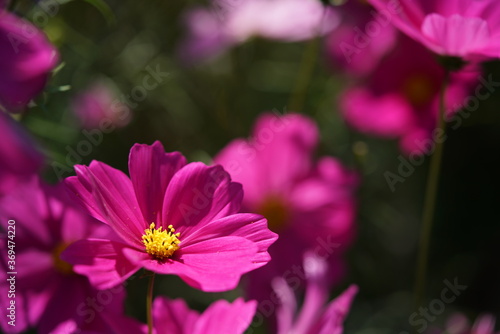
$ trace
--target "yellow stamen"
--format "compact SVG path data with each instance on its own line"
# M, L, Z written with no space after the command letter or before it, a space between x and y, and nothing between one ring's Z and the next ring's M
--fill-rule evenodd
M421 74L417 74L411 76L406 80L402 86L403 92L406 97L414 106L419 107L423 106L430 102L436 92L436 86L428 76Z
M179 249L179 244L181 243L179 239L180 233L175 233L174 234L175 230L172 225L167 226L168 230L162 230L161 226L157 229L155 229L155 223L151 223L149 228L144 230L144 234L142 237L142 241L145 246L146 252L151 255L156 259L161 260L172 256L177 249Z
M264 216L268 221L269 228L274 231L277 232L281 231L285 226L289 217L288 211L286 206L280 198L274 196L270 196L264 200L259 209L258 212Z
M60 254L66 249L69 244L65 243L61 243L54 248L52 252L52 256L55 269L59 272L66 275L69 275L74 273L72 265L65 261L60 258Z

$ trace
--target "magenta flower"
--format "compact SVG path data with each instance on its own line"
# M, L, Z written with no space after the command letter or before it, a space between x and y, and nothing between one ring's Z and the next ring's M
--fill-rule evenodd
M407 154L421 154L426 152L430 146L426 144L437 125L437 120L440 90L445 76L445 71L436 61L432 53L414 41L404 36L400 36L399 46L384 58L373 71L370 76L361 78L361 84L347 89L341 96L340 105L343 115L349 124L361 132L382 137L399 139L401 150ZM464 100L475 83L480 72L474 65L470 65L459 72L453 72L446 93L446 111L448 118L463 106Z
M49 77L51 72L58 62L58 54L56 49L49 42L43 33L30 23L12 14L0 10L0 73L2 73L0 80L0 105L10 112L19 112L37 95L42 91Z
M500 331L495 331L495 324L496 320L494 316L488 314L478 317L472 326L469 321L465 315L458 313L452 316L447 320L446 327L445 331L441 329L433 328L425 332L428 334L436 334L444 332L451 334L500 334Z
M201 163L186 164L185 158L178 152L165 153L160 141L150 146L137 144L132 147L129 159L130 178L120 171L95 160L89 166L75 165L77 176L67 178L67 184L95 218L107 224L119 235L119 239L87 239L72 244L63 255L64 259L74 264L74 270L80 274L87 275L93 284L100 289L112 287L122 282L139 269L144 268L156 273L177 275L191 286L206 291L224 291L236 287L242 274L263 266L270 260L267 249L278 237L267 229L267 221L261 216L253 214L238 214L243 193L240 184L231 181L229 174L220 166L209 167Z
M249 327L256 310L256 301L245 302L241 297L230 303L225 300L219 300L211 304L202 314L189 308L185 301L181 299L170 300L165 297L156 297L152 305L153 332L156 334L168 334L172 333L181 334L242 334ZM129 322L127 327L119 325L123 318L117 317L107 317L114 323L118 329L116 333L124 334L135 333L147 333L147 326L143 324Z
M327 59L335 68L344 71L357 75L367 74L372 71L379 62L395 45L397 35L397 31L391 23L391 12L387 11L380 13L368 4L361 1L351 0L340 6L336 7L341 20L339 26L330 32L325 40Z
M4 319L0 322L2 330L7 333L17 333L25 331L29 327L36 327L39 333L73 333L78 329L83 333L108 333L112 331L105 318L107 314L121 317L124 288L99 292L91 287L86 277L75 274L70 264L60 259L59 254L70 244L76 240L94 235L108 234L109 228L97 222L74 204L69 202L63 185L49 186L34 177L32 181L19 185L6 196L0 199L0 219L3 231L14 231L4 233L1 239L2 256L1 260L0 301L3 311L15 301L15 326L9 325ZM8 294L10 283L7 279L15 275L15 297ZM8 250L13 250L15 254L14 263L8 256ZM94 306L88 303L88 298L94 299ZM8 274L14 271L18 274Z
M25 133L24 129L7 114L0 111L0 133L2 136L2 140L0 140L0 155L2 158L0 161L0 197L12 189L15 185L28 179L39 171L43 165L44 157L36 148L35 144L29 136Z
M255 313L256 305L255 301L244 302L242 298L237 299L231 303L225 300L219 300L213 303L201 314L194 310L189 309L185 301L181 299L170 300L165 297L158 297L154 300L153 309L153 319L154 329L156 334L168 334L172 333L181 334L219 334L223 333L240 334L244 333L250 324Z
M417 1L411 0L368 0L379 10L385 10L392 8L397 10L392 19L393 24L406 34L436 53L441 55L461 57L469 59L478 57L483 58L500 58L500 7L497 0L450 0L444 1L422 0Z
M353 300L358 290L358 286L352 285L339 296L335 299L326 305L329 294L329 288L327 276L329 271L328 264L321 258L307 253L304 259L304 269L307 279L307 286L303 304L300 310L297 313L297 303L294 291L287 283L283 277L278 277L273 280L273 286L276 294L280 299L281 303L278 308L277 313L277 334L321 334L325 333L338 334L343 334L343 323L349 312Z
M293 113L282 117L268 113L262 115L255 124L252 136L249 140L239 139L234 140L215 157L214 161L224 166L237 182L241 182L245 189L242 209L260 213L269 220L270 228L279 234L280 238L270 249L272 260L269 265L253 273L249 279L252 298L268 298L271 289L269 283L273 277L281 275L300 265L304 250L312 248L319 253L327 255L332 266L336 268L335 274L330 277L337 282L343 274L342 255L354 238L355 199L354 194L358 182L357 175L345 169L340 162L330 157L322 157L317 161L313 161L313 154L318 142L319 135L315 124L309 118Z
M290 42L307 40L326 33L335 27L338 23L338 19L332 10L322 5L319 1L313 0L244 0L240 1L222 0L212 0L212 5L210 9L202 8L195 8L186 13L186 23L188 30L188 35L180 50L182 59L189 61L207 58L215 56L234 46L244 42L252 37L257 36L269 39Z
M74 112L79 119L83 127L87 129L94 129L102 127L104 123L113 125L117 127L122 127L127 125L131 119L131 112L127 105L119 101L116 96L115 87L110 83L102 80L95 82L86 90L77 95L72 102L72 108Z

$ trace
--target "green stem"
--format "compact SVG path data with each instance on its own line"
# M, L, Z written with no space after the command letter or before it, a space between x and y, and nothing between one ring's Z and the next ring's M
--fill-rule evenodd
M148 334L152 334L153 332L153 327L152 310L153 294L153 290L155 274L151 272L151 276L149 278L147 295L146 300L147 319L148 329Z
M318 38L313 38L315 39L310 40L305 49L304 52L294 88L293 93L289 101L289 110L299 112L303 106L305 99L306 91L313 73L318 55L318 52L320 44Z
M418 254L416 277L415 296L415 308L421 307L425 292L426 278L427 272L429 251L433 220L435 213L436 200L441 166L442 156L444 144L444 140L440 140L435 142L435 151L431 158L430 167L427 181L422 220L420 242ZM442 85L440 95L440 102L438 120L438 128L441 133L440 136L446 131L445 112L446 107L445 102L445 94L449 79L449 71L446 70L445 78Z

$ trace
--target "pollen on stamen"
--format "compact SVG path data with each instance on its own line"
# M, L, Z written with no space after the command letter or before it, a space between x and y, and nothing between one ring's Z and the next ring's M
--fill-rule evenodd
M156 259L163 260L163 259L171 257L178 248L179 250L179 244L181 243L179 239L180 233L175 233L174 234L175 230L172 225L168 225L167 229L163 230L161 226L157 229L155 227L155 223L151 223L149 228L145 229L142 237L142 241L145 246L146 252Z

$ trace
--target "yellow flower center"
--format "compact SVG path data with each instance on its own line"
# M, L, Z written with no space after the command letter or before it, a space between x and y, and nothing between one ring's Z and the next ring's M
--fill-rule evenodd
M52 256L55 269L59 272L63 274L69 275L74 273L72 265L65 261L64 261L60 258L60 254L66 249L69 244L65 243L61 243L54 248L52 252Z
M171 257L178 248L179 250L179 244L181 243L179 239L180 233L175 233L174 234L175 230L172 225L168 225L168 230L162 230L161 225L157 230L155 227L155 223L151 223L150 227L144 230L144 234L142 237L142 241L145 246L145 251L156 259L162 260L166 258Z
M278 198L271 196L265 200L261 205L258 211L263 216L268 220L268 224L269 228L275 232L278 232L284 228L286 224L288 217L288 211L283 201Z
M403 92L406 97L414 106L420 107L430 102L433 97L435 93L435 85L428 76L421 74L417 74L409 77L404 83L402 88Z

